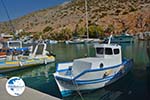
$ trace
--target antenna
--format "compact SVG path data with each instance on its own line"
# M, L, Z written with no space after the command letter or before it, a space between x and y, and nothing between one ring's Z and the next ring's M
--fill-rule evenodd
M109 38L108 44L110 44L111 43L112 33Z

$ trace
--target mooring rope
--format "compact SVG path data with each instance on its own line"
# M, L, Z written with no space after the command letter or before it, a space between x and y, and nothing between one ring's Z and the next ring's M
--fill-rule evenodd
M79 89L79 87L75 80L73 80L72 81L74 85L75 83L76 90L79 95L81 98L81 100L84 100L84 98L81 93ZM73 79L72 73L71 75L72 80Z

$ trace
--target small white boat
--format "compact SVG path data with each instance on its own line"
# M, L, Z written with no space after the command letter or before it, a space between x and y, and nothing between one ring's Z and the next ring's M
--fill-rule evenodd
M84 44L86 42L82 39L76 38L77 39L69 40L65 41L66 44Z
M46 39L45 41L44 39L44 43L49 44L57 44L59 42L56 40L50 40Z
M119 45L114 44L110 44L110 40L108 44L101 44L95 45L96 57L90 57L78 59L76 59L72 62L61 63L59 64L58 65L55 73L53 74L60 91L63 97L70 95L75 91L80 91L96 89L101 88L110 84L116 81L127 73L131 69L133 64L133 60L131 59L122 59L121 46Z
M57 44L58 42L59 41L53 40L49 40L49 44Z

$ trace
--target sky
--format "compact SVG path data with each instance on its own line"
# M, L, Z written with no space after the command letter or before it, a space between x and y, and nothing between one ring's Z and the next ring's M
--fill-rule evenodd
M68 0L0 0L0 22L7 21L8 19L7 14L5 10L3 4L2 6L2 1L3 1L8 11L10 18L13 19L20 17L32 12L42 9L51 7L64 3L66 1L70 1Z

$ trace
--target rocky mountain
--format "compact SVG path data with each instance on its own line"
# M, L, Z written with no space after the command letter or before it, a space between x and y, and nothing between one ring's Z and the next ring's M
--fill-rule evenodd
M119 33L123 31L123 30L127 30L130 33L134 34L140 32L146 31L150 31L150 0L87 0L88 4L88 17L89 27L92 26L100 26L104 32L107 32L107 30L111 30L114 33ZM44 34L49 34L53 32L53 34L55 33L59 34L63 29L68 29L71 33L77 30L81 30L81 28L85 28L86 19L85 16L85 0L72 0L72 1L50 8L45 9L31 13L22 17L21 17L11 21L16 30L22 29L26 32L34 32L35 34L41 32ZM12 31L12 27L10 27L10 23L6 22L2 22L4 23L0 23L0 33L10 31Z

